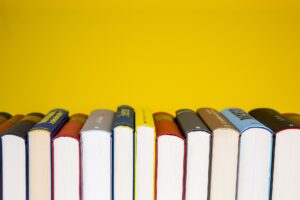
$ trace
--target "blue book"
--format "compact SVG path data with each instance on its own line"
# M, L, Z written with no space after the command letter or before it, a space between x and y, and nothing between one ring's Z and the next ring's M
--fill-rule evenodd
M127 105L123 105L118 107L113 124L113 160L113 165L112 188L113 200L134 200L134 137L135 117L135 113L133 108Z
M68 119L68 111L61 109L54 109L48 113L45 117L28 132L28 142L29 146L28 148L29 170L29 200L51 200L51 173L52 169L51 160L51 139L60 129Z
M258 121L246 112L238 108L227 108L229 109L224 109L221 113L238 129L241 135L240 138L239 161L238 178L238 183L237 200L265 200L270 199L271 179L272 164L273 136L273 131Z

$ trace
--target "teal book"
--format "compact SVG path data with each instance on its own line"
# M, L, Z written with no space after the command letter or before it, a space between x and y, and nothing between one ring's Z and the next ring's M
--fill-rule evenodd
M118 107L114 120L113 125L113 181L112 185L113 189L113 200L134 200L134 150L135 146L134 143L135 113L133 108L127 105L123 105Z
M273 131L258 121L253 117L249 114L243 110L238 108L227 108L229 109L224 109L221 113L235 126L240 133L239 161L238 176L238 181L237 200L265 200L270 199L271 177L272 168L273 142Z

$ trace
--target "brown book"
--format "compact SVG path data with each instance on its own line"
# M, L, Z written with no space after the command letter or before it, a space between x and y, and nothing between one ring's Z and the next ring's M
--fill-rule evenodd
M2 132L3 133L15 124L21 120L24 116L25 115L18 114L16 115L15 115L9 119L5 121L5 122L0 125L0 136Z
M186 141L184 136L177 125L173 116L167 113L162 112L158 112L153 114L156 131L156 172L156 200L175 199L184 199L185 193L185 189L184 185L185 179L186 157Z
M212 142L211 165L211 177L209 196L210 194L210 200L214 200L235 199L236 193L237 175L239 144L239 133L234 127L222 114L215 110L211 108L201 108L197 110L198 115L202 118L212 132Z
M9 113L4 112L0 112L0 124L4 123L5 121L12 117Z

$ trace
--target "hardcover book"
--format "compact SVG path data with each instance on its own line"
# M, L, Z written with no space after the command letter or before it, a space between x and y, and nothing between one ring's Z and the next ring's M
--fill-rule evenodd
M136 119L135 152L135 200L154 200L155 195L154 185L155 187L155 143L156 137L153 119L152 113L147 109L138 109L136 112Z
M163 112L159 112L153 114L156 131L157 135L156 136L156 200L184 200L185 196L185 180L186 158L186 143L184 135L181 132L178 126L175 122L175 118L168 113Z
M208 198L209 179L210 159L211 132L208 128L200 118L195 111L187 109L183 109L176 111L176 118L179 125L182 131L185 135L187 142L187 150L186 179L186 183L185 200L207 200Z
M27 133L35 124L41 120L44 115L39 113L32 113L27 115L19 121L12 126L1 135L1 144L2 148L1 155L1 184L1 189L3 189L0 194L1 194L1 199L6 200L27 200L27 178L26 174L27 168L27 159L26 155L27 145Z
M134 109L131 107L126 105L118 106L115 118L113 124L113 200L130 200L134 199L134 140L135 116Z
M80 131L87 118L87 115L79 113L80 114L74 114L70 117L69 121L65 124L52 140L52 194L53 200L81 200L81 178L80 174L81 170L80 149Z
M272 109L264 108L259 108L251 111L250 110L250 114L263 124L271 129L275 134L275 143L274 160L273 175L272 196L272 200L280 200L284 199L291 200L296 200L300 199L300 192L299 188L300 182L300 132L300 126L294 123L280 114L276 111Z
M273 143L273 134L272 130L265 126L261 123L255 119L249 114L242 110L237 108L227 108L229 109L224 109L221 113L238 129L241 135L240 138L239 163L238 176L238 183L237 200L263 200L270 199L271 180Z
M282 114L282 115L290 120L295 123L299 125L300 125L300 115L297 113L286 113Z
M96 199L107 200L111 200L112 198L112 144L111 146L112 140L111 141L112 133L112 125L114 118L115 114L112 110L99 109L91 112L88 118L81 131L81 141L82 163L82 200L92 200Z
M212 132L212 136L213 138L212 143L211 168L210 196L210 200L231 200L235 199L236 195L237 173L238 162L239 142L239 133L236 129L225 117L215 110L211 108L201 108L197 110L198 114L203 120Z
M28 132L28 139L29 145L28 149L29 167L29 200L51 200L51 137L54 137L63 125L68 119L68 111L61 109L54 109L48 113L45 117Z
M0 125L0 135L8 129L14 125L21 120L24 116L25 115L17 114L19 115L14 115L14 116L10 118Z
M4 112L0 112L0 124L4 123L5 121L12 117L9 113Z

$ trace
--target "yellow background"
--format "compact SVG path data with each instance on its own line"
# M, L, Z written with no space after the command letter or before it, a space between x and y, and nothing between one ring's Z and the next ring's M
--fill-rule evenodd
M220 109L227 107L240 107L248 110L257 107L272 107L282 112L300 112L299 78L300 66L300 0L251 0L245 1L231 0L227 1L219 0L187 0L183 1L173 0L90 0L83 1L73 0L0 0L0 46L1 88L0 110L16 113L26 113L34 111L46 112L55 107L67 108L72 112L83 112L87 113L96 108L115 108L120 104L128 104L139 107L146 106L156 111L174 111L179 108L194 108L208 106Z

